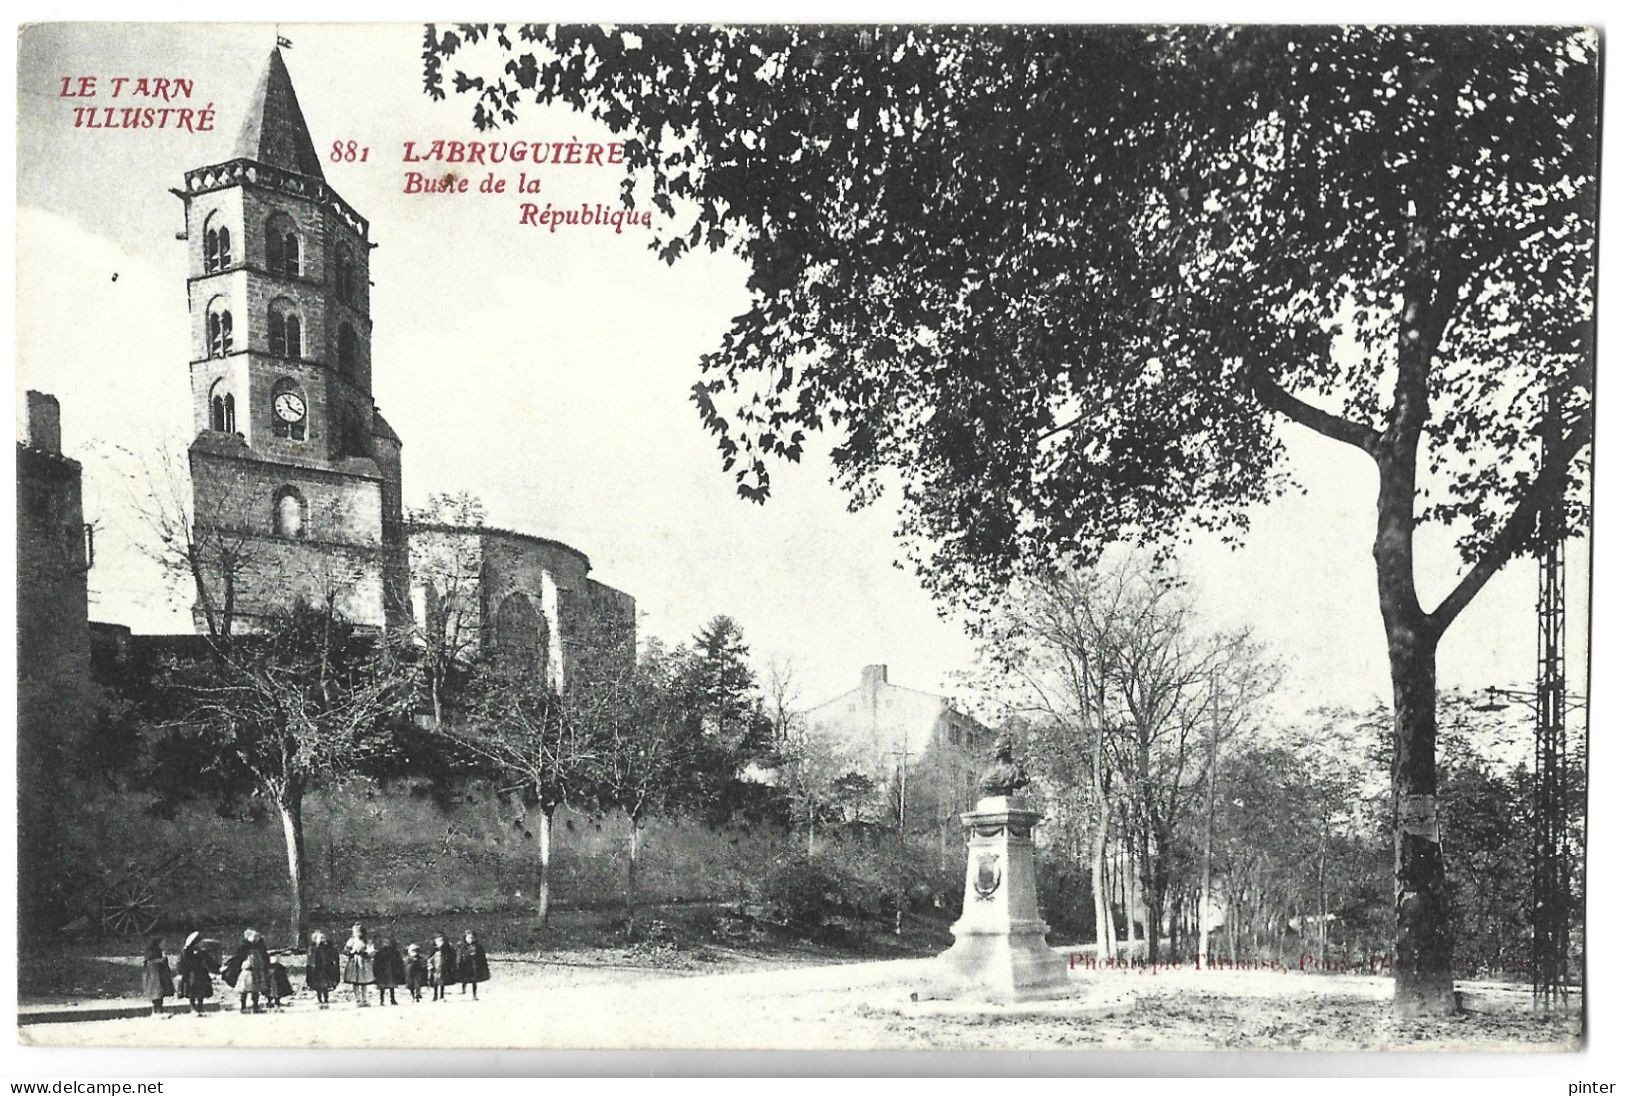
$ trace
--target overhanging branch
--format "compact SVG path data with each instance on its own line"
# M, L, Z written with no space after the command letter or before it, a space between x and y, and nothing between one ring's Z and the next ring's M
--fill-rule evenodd
M1428 619L1436 635L1441 635L1495 573L1508 562L1512 555L1532 534L1540 509L1548 500L1551 492L1561 490L1570 462L1589 441L1589 434L1577 430L1563 438L1554 448L1525 495L1501 529L1490 542L1479 559L1431 614Z
M1246 376L1249 386L1261 404L1327 437L1355 447L1375 457L1381 435L1371 427L1342 417L1315 406L1288 392L1260 368L1248 369Z

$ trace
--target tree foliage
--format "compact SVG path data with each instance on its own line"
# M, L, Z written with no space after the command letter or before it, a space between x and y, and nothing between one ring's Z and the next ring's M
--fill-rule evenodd
M157 730L206 741L213 756L212 768L231 779L247 775L262 792L275 796L290 788L303 788L322 775L359 772L362 761L388 753L394 743L389 718L401 711L411 674L394 649L360 632L333 610L299 603L282 613L271 630L240 636L229 657L212 649L204 658L172 657L162 684L173 714Z
M710 619L688 646L678 650L669 684L673 701L681 715L692 771L676 795L689 806L718 821L745 804L739 793L744 787L741 778L749 765L769 758L773 750L773 728L749 659L750 650L736 621L722 614Z
M830 430L837 476L859 506L899 479L903 536L927 586L946 601L973 602L1033 565L1092 561L1114 541L1168 544L1196 528L1241 537L1251 508L1292 486L1281 425L1289 421L1368 456L1379 478L1374 553L1394 689L1396 837L1397 999L1408 1012L1453 1010L1445 870L1436 821L1436 652L1439 638L1507 559L1588 524L1598 137L1598 42L1593 32L1563 28L1221 27L525 27L425 31L425 90L440 98L447 63L491 66L453 74L481 129L513 121L523 100L584 110L626 138L625 202L646 198L666 216L653 247L670 263L692 248L730 249L748 262L750 304L701 363L693 399L745 498L766 499L772 459L799 460L809 431ZM1423 522L1442 522L1455 534L1463 568L1455 587L1430 611L1416 592L1413 532Z
M1528 491L1549 388L1558 393L1562 464L1587 437L1596 138L1596 43L1587 33L1541 29L953 27L598 28L523 26L486 53L483 28L428 32L426 86L439 94L444 65L494 63L456 78L483 129L511 121L523 101L582 108L627 138L627 201L644 194L668 215L656 246L669 262L692 248L731 249L750 262L752 304L704 362L694 397L747 497L767 496L770 458L799 459L809 430L835 430L837 471L860 503L893 471L904 478L905 528L931 557L925 576L943 593L975 588L1015 560L1097 549L1119 538L1157 538L1192 522L1240 531L1247 506L1289 486L1275 412L1366 449L1406 403L1396 383L1398 309L1424 249L1436 345L1422 377L1435 485L1421 516L1460 524L1467 562L1529 540L1522 524L1499 545L1506 515ZM1570 518L1585 520L1578 476L1571 478Z

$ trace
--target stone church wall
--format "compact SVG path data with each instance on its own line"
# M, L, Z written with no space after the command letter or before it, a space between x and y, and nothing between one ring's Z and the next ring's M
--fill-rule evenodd
M221 525L271 535L274 531L274 496L284 486L295 486L305 504L305 541L375 547L382 541L382 507L380 482L375 478L343 477L316 469L292 469L284 465L257 460L240 448L241 456L194 450L192 458L194 489L198 498L208 500L208 514Z
M471 588L460 614L466 628L480 634L483 646L498 642L498 621L504 607L517 598L524 602L524 610L544 619L547 638L547 672L553 682L568 681L579 659L594 650L629 663L635 656L636 601L629 595L588 578L590 563L584 555L558 542L489 527L463 528L431 526L410 531L413 557L422 561L443 560L460 551L470 559L478 574L477 591ZM412 576L417 595L435 576L423 572ZM617 640L606 649L602 647L608 634ZM424 597L413 596L414 606L426 605Z
M523 911L534 908L536 881L536 815L476 784L438 801L425 784L403 781L386 786L360 780L308 796L305 809L308 897L315 924L361 916L382 922L396 916L467 911ZM287 914L286 858L280 824L274 816L245 820L223 818L206 804L184 805L168 818L152 817L143 798L86 787L77 809L76 858L85 866L121 867L190 854L158 893L164 922L175 929L202 927L212 934L256 923L280 945ZM734 898L748 875L758 874L786 838L769 827L712 829L690 819L650 818L639 836L639 902ZM614 907L621 899L625 879L627 822L618 812L596 817L564 808L554 817L554 898L561 907Z
M210 500L210 514L222 525L254 533L245 573L244 612L291 603L302 598L318 604L330 589L340 592L340 608L348 619L371 627L384 624L384 576L377 549L382 536L379 482L306 472L292 478L285 466L203 452L194 447L191 462L196 496ZM276 493L292 479L304 501L304 535L297 539L274 536Z

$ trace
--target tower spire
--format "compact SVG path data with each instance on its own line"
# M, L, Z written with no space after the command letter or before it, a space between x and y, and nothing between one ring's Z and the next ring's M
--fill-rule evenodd
M235 156L320 179L325 178L280 49L272 50L253 94L238 140Z

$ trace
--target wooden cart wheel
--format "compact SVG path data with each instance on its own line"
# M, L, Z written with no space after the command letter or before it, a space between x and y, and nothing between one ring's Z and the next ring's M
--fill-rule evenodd
M129 937L146 933L155 928L160 918L156 890L152 884L138 877L116 881L108 886L102 898L102 928L108 935Z

